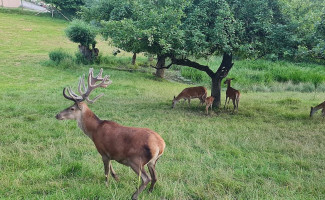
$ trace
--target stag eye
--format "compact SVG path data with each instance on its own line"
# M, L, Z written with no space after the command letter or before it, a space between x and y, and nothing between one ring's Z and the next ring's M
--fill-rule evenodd
M69 109L72 111L74 111L76 109L73 107Z

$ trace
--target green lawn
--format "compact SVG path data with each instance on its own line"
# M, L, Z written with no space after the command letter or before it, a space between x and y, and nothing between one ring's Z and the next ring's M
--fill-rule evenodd
M126 126L147 127L153 129L163 137L166 143L165 153L157 163L158 182L152 194L145 190L138 199L292 199L325 199L325 121L318 112L311 120L309 114L310 107L325 101L325 93L281 92L277 93L243 92L238 113L218 109L206 117L204 107L198 106L199 100L193 100L190 108L185 104L178 104L175 109L171 109L171 98L189 85L155 79L150 73L126 72L109 69L104 65L94 65L96 73L102 66L105 74L110 74L113 84L106 88L97 89L93 95L103 92L105 96L89 107L102 119L110 119ZM74 54L77 45L68 41L63 32L68 23L50 18L13 14L0 13L0 185L0 199L130 199L139 180L131 169L114 162L114 167L120 178L119 183L110 178L109 188L105 187L105 179L101 158L91 140L83 134L74 121L57 121L54 116L63 109L71 105L62 95L62 89L69 85L76 88L79 76L88 72L89 66L80 66L63 70L59 67L47 67L42 64L48 59L48 51L61 47ZM100 40L98 45L103 55L109 55L113 48L108 46L107 42Z

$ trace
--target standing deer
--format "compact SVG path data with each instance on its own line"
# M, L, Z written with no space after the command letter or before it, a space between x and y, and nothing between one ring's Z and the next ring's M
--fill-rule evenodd
M238 112L238 106L240 98L240 94L239 90L237 90L233 88L229 85L231 85L231 80L234 80L234 78L230 78L232 79L226 79L224 82L224 84L227 84L226 97L224 109L226 106L227 100L228 98L228 106L229 104L230 99L232 100L234 107L234 111L236 108Z
M197 87L195 87L185 88L176 98L174 95L174 98L172 102L172 108L174 108L177 103L182 99L184 99L184 103L187 99L190 106L190 100L195 98L199 98L200 99L200 103L203 104L205 101L206 96L207 98L207 90L205 87L201 86Z
M126 127L112 121L105 120L101 120L92 112L84 101L91 103L93 103L104 94L97 95L93 100L89 100L89 95L95 88L102 87L106 87L112 83L107 75L102 79L102 69L96 77L93 77L93 70L92 67L89 71L88 80L88 87L86 88L84 81L84 76L80 78L78 88L80 95L78 95L71 90L71 88L63 88L63 96L67 99L73 101L75 104L67 108L56 115L56 119L61 120L67 120L69 119L76 120L80 128L94 143L100 155L104 164L105 180L106 185L108 185L108 172L117 180L119 180L111 164L111 160L115 160L123 165L130 166L137 175L141 176L142 182L141 186L134 192L132 199L137 199L139 194L143 191L149 182L151 181L151 185L149 191L151 192L157 180L157 176L155 166L158 159L163 153L166 144L159 134L147 128ZM146 164L152 177L148 176L144 168ZM99 80L101 83L96 84ZM69 94L65 94L67 90Z
M212 110L212 106L214 99L214 97L212 96L210 96L205 99L206 109L206 113L208 116L208 108L211 107L211 112Z
M325 100L324 102L314 107L311 107L310 116L311 118L315 112L321 109L322 109L322 116L325 117Z

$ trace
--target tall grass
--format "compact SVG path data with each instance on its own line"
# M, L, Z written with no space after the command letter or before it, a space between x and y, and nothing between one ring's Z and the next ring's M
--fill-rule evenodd
M186 105L178 104L175 109L171 109L171 101L173 96L189 85L154 79L152 74L114 70L105 64L91 65L98 72L102 66L105 74L109 74L114 82L107 88L100 88L94 92L94 96L102 92L106 94L94 104L89 106L99 118L112 120L126 126L147 127L159 133L166 142L166 151L157 164L158 181L153 193L143 192L138 199L284 199L325 199L325 146L324 123L319 113L312 118L309 117L309 108L325 98L325 93L309 94L297 92L250 92L242 94L238 113L224 110L215 110L206 117L204 107L198 106L199 102L194 99L191 108ZM0 65L0 193L1 199L129 199L139 180L131 169L114 162L114 167L120 178L119 183L110 178L109 187L105 187L105 181L102 161L92 141L81 132L75 121L57 121L54 116L61 110L71 105L62 95L62 88L70 85L75 89L79 76L87 72L90 66L78 65L64 69L59 66L44 66L39 62L48 60L48 53L59 46L74 53L76 47L60 34L67 24L65 22L32 16L0 13L0 53L2 61ZM103 47L108 44L98 42ZM108 52L113 47L106 47Z
M296 91L305 92L315 91L315 89L324 92L325 84L325 70L324 66L306 63L302 63L274 62L263 60L257 60L253 61L249 60L234 60L235 64L228 75L228 77L235 77L236 81L232 82L237 86L235 87L245 90L251 90L257 87L261 89L261 91L277 91L275 85L287 85L284 89L278 91L292 91L292 84ZM180 67L181 75L195 82L202 84L209 85L211 81L210 77L204 72L188 67ZM198 61L211 67L215 72L221 63L221 59L212 57L207 61L202 59ZM313 85L313 90L305 89L310 87L310 85Z

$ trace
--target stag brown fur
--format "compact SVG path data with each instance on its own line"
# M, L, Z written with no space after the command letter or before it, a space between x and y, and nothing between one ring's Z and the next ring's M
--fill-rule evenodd
M173 109L179 100L184 99L184 103L187 99L190 106L190 100L195 98L199 98L200 99L200 103L203 104L205 101L206 96L207 98L207 90L206 88L202 86L197 86L199 87L194 87L186 88L176 97L174 96L172 103L172 107Z
M208 111L209 107L211 107L211 111L212 111L212 107L214 99L214 97L212 96L210 96L205 99L206 109L206 113L208 116Z
M226 79L224 82L224 84L227 84L226 97L224 109L226 106L227 100L228 98L228 106L229 104L230 98L232 101L234 106L234 110L237 110L238 112L238 107L240 98L240 94L239 90L237 90L231 87L231 80L235 79L233 78L229 78L231 79Z
M126 127L112 121L104 120L100 120L89 108L86 103L81 101L85 100L93 102L87 98L93 88L78 97L72 91L68 89L70 96L66 95L66 87L63 91L64 97L75 102L75 103L55 116L59 120L65 120L69 119L76 120L79 126L82 130L94 143L103 160L106 180L106 184L108 184L108 172L117 180L119 180L111 164L111 160L115 160L123 165L130 166L137 175L141 176L142 182L141 186L133 194L132 199L137 199L139 194L143 191L149 182L151 181L151 185L149 191L151 192L157 180L157 176L155 166L158 158L164 153L165 143L159 134L147 128ZM107 79L102 80L101 75L98 79L103 81L96 86L102 87L106 87L104 83ZM150 175L149 177L144 168L145 164L148 167ZM88 85L94 82L92 78L88 78ZM81 79L79 82L79 91L81 91L80 86Z

